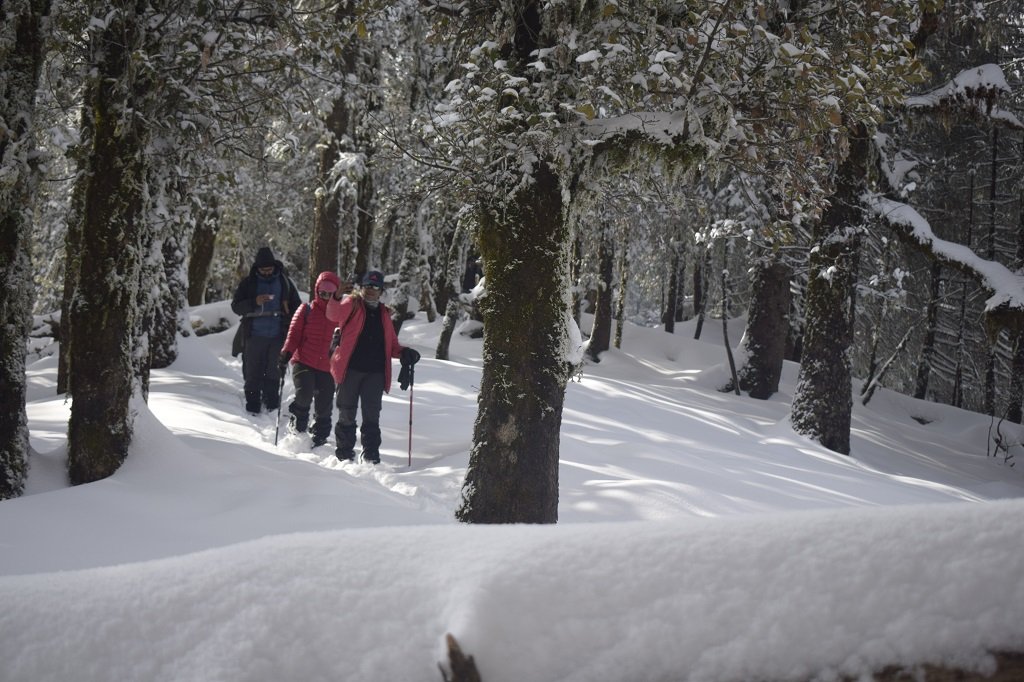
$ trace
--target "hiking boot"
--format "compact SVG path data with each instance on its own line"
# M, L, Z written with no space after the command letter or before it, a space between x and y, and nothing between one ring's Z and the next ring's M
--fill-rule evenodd
M362 457L363 461L375 464L380 462L380 458L379 450L382 441L379 424L373 423L368 424L364 423L360 429L360 438L362 449Z
M338 451L336 450L335 454L337 458L341 463L352 462L354 461L354 452L348 451L350 452Z
M336 454L340 460L353 460L356 437L356 428L355 424L349 425L338 424L335 429Z
M246 412L255 415L259 414L261 410L260 405L260 397L258 392L246 390L245 393L245 408Z
M288 428L289 432L295 435L299 435L307 432L308 422L293 414L289 417Z
M311 426L312 442L314 447L325 444L331 432L331 421L329 417L318 417Z

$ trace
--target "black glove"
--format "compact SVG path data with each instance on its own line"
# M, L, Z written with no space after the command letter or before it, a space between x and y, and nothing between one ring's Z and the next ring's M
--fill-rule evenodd
M279 365L282 371L286 369L287 365L291 358L293 354L291 351L282 351L279 357Z
M407 390L410 385L413 384L413 375L414 373L412 365L408 365L403 363L398 378L401 390Z
M402 349L400 353L400 362L403 368L408 366L410 367L416 364L419 360L421 356L419 352L412 348L407 347Z

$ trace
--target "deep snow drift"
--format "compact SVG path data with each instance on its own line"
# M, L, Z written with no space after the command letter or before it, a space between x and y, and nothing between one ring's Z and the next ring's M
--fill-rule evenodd
M1024 648L1024 476L1001 459L986 456L987 417L880 391L866 408L856 404L851 457L838 456L793 433L787 415L797 367L787 365L781 394L765 402L718 392L725 360L718 330L707 328L701 342L684 323L675 335L627 325L622 351L612 351L569 386L562 428L559 525L550 527L465 527L452 520L468 458L480 373L481 342L455 337L450 363L431 360L439 326L417 319L405 324L399 339L423 352L414 387L412 467L407 467L410 396L395 385L383 408L383 465L338 464L330 445L311 451L307 437L284 435L274 447L275 415L248 416L242 409L240 363L229 354L231 332L182 340L179 362L153 375L149 404L138 403L136 442L125 466L111 479L71 489L63 481L67 403L54 393L56 357L30 363L29 418L35 455L26 497L0 503L0 680L440 680L444 633L452 633L476 660L486 682L537 680L801 680L929 661L986 669L986 651ZM191 311L203 319L234 318L224 302ZM1024 432L1013 426L1011 440L1024 443Z

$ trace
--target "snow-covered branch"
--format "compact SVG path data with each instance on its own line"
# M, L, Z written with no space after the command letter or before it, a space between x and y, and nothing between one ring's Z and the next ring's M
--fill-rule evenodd
M998 107L996 103L997 99L1011 92L1002 69L997 64L984 64L964 70L942 86L922 95L908 97L905 103L907 108L913 110L934 110L967 109L974 114L986 117L1001 125L1024 131L1024 124L1012 113Z
M876 194L868 194L862 198L869 211L886 221L901 241L922 251L940 263L964 273L977 281L990 294L985 307L986 316L990 325L1024 331L1024 277L999 263L981 258L967 246L943 240L936 236L927 220L911 206Z

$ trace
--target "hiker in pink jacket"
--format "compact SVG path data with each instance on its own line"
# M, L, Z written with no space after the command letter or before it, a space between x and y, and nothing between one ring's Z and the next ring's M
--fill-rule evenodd
M360 290L343 297L337 292L328 303L326 317L340 328L340 343L330 359L330 372L337 386L336 399L339 415L335 429L337 458L342 461L354 461L357 409L361 406L362 424L359 430L363 462L377 464L380 460L381 431L379 423L383 394L390 391L392 372L392 359L403 357L407 362L414 354L417 360L419 355L414 349L405 349L399 344L390 316L390 309L380 301L384 285L383 273L369 270L362 280Z
M326 315L328 304L334 294L342 289L339 277L334 272L324 271L318 275L312 300L299 306L292 317L279 360L282 370L292 363L292 380L295 391L294 398L288 409L290 413L289 430L294 433L305 433L309 428L310 406L314 405L315 420L312 427L312 446L316 447L325 443L330 433L332 417L332 403L335 387L330 371L330 349L335 323L329 320Z

